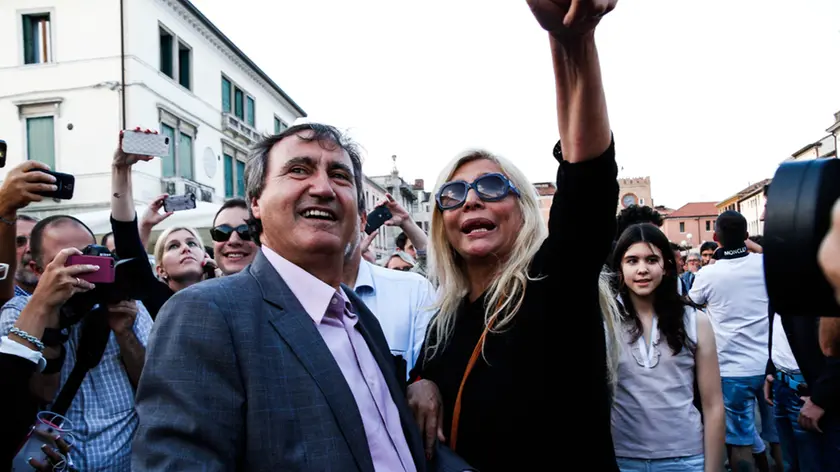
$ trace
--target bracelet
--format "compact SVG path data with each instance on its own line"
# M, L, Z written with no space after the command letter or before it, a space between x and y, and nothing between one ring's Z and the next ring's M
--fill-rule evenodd
M0 222L4 223L9 226L15 226L16 222L18 218L16 216L14 219L10 220L0 216Z
M10 330L10 334L14 334L27 341L31 343L36 347L38 351L42 351L45 349L45 345L39 339L20 329L16 327L12 327Z

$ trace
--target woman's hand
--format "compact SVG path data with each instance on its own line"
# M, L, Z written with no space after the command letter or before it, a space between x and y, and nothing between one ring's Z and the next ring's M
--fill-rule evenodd
M446 440L443 431L443 411L441 394L436 384L428 380L422 379L409 385L407 391L408 403L421 430L424 439L427 461L432 458L436 439L442 442Z
M528 0L528 4L533 14L542 27L558 39L569 36L569 33L576 33L580 34L590 32L597 26L603 16L615 8L617 0Z
M222 271L218 267L214 259L212 259L209 255L205 255L205 258L202 263L202 267L205 273L204 280L223 276Z
M126 168L130 167L139 161L150 161L155 157L149 156L133 154L127 154L122 151L122 142L124 133L121 130L119 138L119 144L117 149L115 152L113 160L113 166L117 168ZM147 129L143 132L147 134L159 134L155 131ZM140 127L136 127L134 131L142 131Z
M174 212L169 212L159 213L164 204L164 202L168 196L167 194L162 194L157 197L149 204L140 221L140 227L148 227L150 230L172 215Z

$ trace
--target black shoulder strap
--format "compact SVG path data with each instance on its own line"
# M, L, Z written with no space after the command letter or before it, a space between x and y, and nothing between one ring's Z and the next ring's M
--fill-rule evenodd
M65 415L80 387L88 371L97 366L101 359L107 346L111 331L107 322L105 308L97 308L88 314L81 323L80 329L82 330L79 345L76 352L76 362L67 380L52 406L51 411L61 415Z

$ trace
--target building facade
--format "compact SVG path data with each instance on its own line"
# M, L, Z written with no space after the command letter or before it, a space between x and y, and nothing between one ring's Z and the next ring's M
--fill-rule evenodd
M746 218L748 225L748 232L752 235L756 235L763 234L763 229L764 223L761 219L764 209L766 201L763 191L765 186L771 184L771 179L765 179L750 185L724 200L715 205L719 215L725 211L736 211L742 214Z
M554 195L556 192L556 184L553 182L538 182L533 184L537 191L538 199L541 212L545 223L548 224L550 214L550 210Z
M633 204L641 206L645 206L654 207L651 190L651 183L649 177L634 177L630 178L618 178L619 188L619 199L617 206L616 215L623 209Z
M32 212L41 216L56 213L77 213L105 209L109 206L111 162L120 129L138 127L158 130L170 139L169 155L136 165L133 172L134 195L138 203L147 203L161 193L177 194L194 193L199 201L218 204L226 198L244 195L244 166L249 147L263 134L276 133L307 113L187 0L87 0L83 2L48 0L34 4L25 0L5 0L0 5L0 42L8 47L0 48L0 127L9 146L6 170L27 159L43 161L57 171L73 174L77 180L74 198L67 201L46 201L32 206ZM125 5L121 18L120 3Z
M662 229L671 242L688 247L698 247L704 242L713 240L714 230L714 225L718 212L715 202L691 202L665 216Z

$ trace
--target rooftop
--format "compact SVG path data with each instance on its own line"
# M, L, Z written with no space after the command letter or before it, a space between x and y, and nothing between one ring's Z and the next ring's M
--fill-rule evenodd
M304 117L307 116L306 112L287 94L260 68L222 32L196 7L188 0L179 0L183 6L195 16L245 63L251 68L271 87L277 92L299 113Z
M666 219L699 217L706 216L718 216L718 211L716 207L716 202L690 202L665 216Z
M755 183L750 185L738 192L732 195L721 201L722 202L734 200L739 200L747 197L755 193L760 190L762 190L764 186L771 183L772 179L767 178Z

